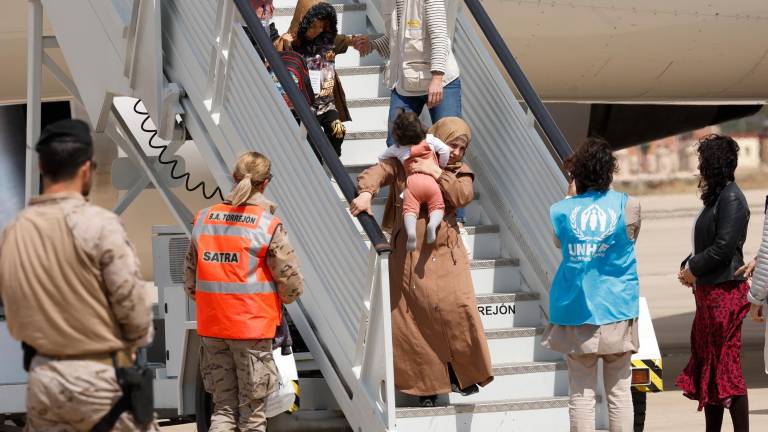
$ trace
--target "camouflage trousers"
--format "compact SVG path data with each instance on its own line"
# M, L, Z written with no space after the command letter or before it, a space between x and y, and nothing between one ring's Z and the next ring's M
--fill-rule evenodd
M213 432L238 430L243 431L265 432L267 425L265 410L265 399L277 386L277 370L272 355L272 339L248 340L235 340L201 337L203 352L201 363L201 370L206 391L213 394L214 410L209 431Z
M88 431L106 414L122 395L113 366L85 360L53 360L37 355L33 360L28 378L27 397L27 416L26 431ZM138 431L143 430L136 426L130 413L123 413L112 431ZM146 430L159 432L158 423L154 422Z

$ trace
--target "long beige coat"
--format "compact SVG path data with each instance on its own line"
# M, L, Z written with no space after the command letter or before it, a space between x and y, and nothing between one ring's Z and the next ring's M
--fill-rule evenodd
M444 220L439 227L435 244L429 245L425 243L426 212L422 211L417 224L417 250L408 254L406 248L406 236L403 225L401 194L407 185L403 166L395 159L388 159L364 171L358 178L358 189L376 194L382 186L390 185L390 196L385 213L384 227L391 230L393 252L390 258L390 286L394 355L395 383L397 390L414 395L448 394L451 390L448 365L451 364L462 388L475 384L485 385L493 379L490 356L481 320L478 311L470 273L468 255L461 239L455 216L455 208L467 206L473 199L473 173L465 164L455 172L445 171L438 180L446 205Z

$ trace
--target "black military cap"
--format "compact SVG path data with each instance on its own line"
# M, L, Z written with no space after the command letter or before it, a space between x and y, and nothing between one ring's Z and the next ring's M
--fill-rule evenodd
M90 126L82 120L72 119L67 119L58 121L47 126L42 132L35 149L39 152L51 142L57 139L70 139L92 148L93 144Z

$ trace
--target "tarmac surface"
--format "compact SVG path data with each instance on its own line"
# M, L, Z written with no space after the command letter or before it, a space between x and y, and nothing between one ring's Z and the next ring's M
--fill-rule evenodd
M694 194L683 195L641 196L643 221L637 247L637 252L641 284L641 295L647 298L663 357L665 392L649 395L645 430L649 432L684 432L704 430L704 414L696 411L697 403L686 398L674 386L674 380L687 363L690 353L690 330L695 311L695 303L691 291L677 283L676 275L680 263L691 250L691 230L693 222L702 204ZM765 327L747 320L744 324L743 367L749 389L751 429L755 431L768 430L768 377L764 372L763 352ZM768 189L745 191L752 211L747 242L744 249L745 255L749 260L754 256L759 246L763 220L763 210ZM195 429L194 424L167 427L162 429L169 431L187 432ZM730 420L726 413L722 431L733 431Z

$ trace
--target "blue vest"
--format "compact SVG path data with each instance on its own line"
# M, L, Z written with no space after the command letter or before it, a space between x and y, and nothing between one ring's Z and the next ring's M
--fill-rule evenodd
M550 322L559 325L606 324L639 317L639 287L634 246L634 242L628 237L624 212L628 195L610 190L606 192L591 191L555 203L550 210L551 221L556 235L560 242L563 258L552 284L550 295Z

